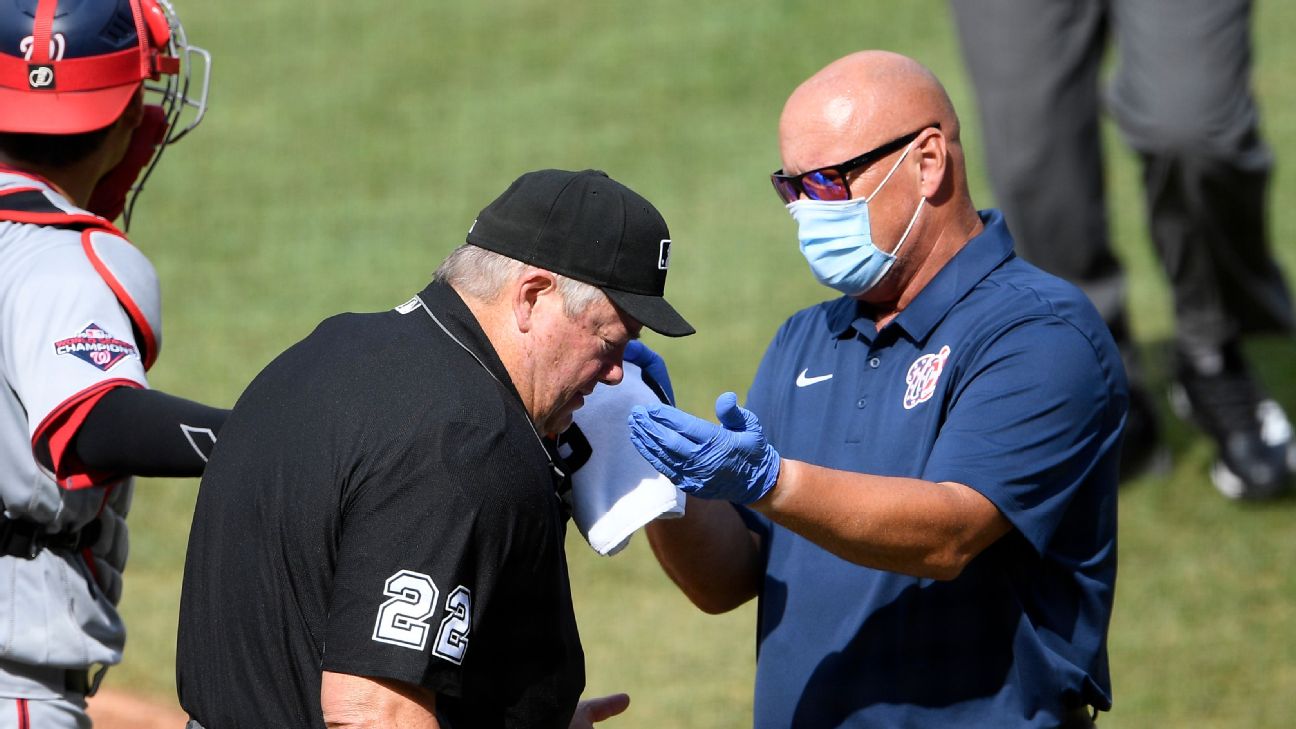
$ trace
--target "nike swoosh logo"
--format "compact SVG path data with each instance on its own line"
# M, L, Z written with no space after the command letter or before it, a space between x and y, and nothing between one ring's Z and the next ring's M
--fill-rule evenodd
M795 380L798 387L804 387L828 380L833 377L833 373L811 377L807 377L808 368L801 371Z

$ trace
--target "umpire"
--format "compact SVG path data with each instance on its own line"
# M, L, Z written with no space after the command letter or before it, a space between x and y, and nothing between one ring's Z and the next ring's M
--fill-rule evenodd
M389 312L333 316L271 363L250 385L231 413L200 489L185 568L178 646L178 691L193 728L369 726L452 727L579 727L610 714L576 706L584 683L583 656L571 603L564 549L563 474L546 436L562 431L596 384L620 382L624 349L644 325L668 337L692 334L693 328L662 298L671 242L664 220L648 201L599 171L544 170L525 174L479 214L463 245L446 258L425 290Z

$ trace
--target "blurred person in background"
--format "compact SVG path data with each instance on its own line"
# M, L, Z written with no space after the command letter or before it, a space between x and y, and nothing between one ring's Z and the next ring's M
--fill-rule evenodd
M1293 322L1289 293L1267 243L1266 199L1273 158L1259 131L1260 117L1252 92L1252 0L951 0L964 53L980 103L990 181L1023 257L1081 287L1099 309L1121 348L1131 379L1131 407L1123 458L1126 478L1163 458L1155 401L1142 382L1129 326L1124 273L1110 246L1099 116L1105 107L1142 161L1144 195L1151 237L1170 283L1175 318L1172 401L1179 413L1190 416L1215 442L1218 457L1209 475L1220 493L1235 499L1268 499L1289 489L1296 455L1289 420L1248 365L1242 339L1249 334L1291 334ZM1116 43L1116 68L1107 94L1100 87L1100 71L1110 39Z

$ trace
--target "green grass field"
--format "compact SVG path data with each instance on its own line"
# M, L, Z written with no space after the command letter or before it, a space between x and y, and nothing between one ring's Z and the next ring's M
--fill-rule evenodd
M461 241L476 212L521 172L539 167L604 168L657 203L671 225L675 246L668 294L700 331L689 340L646 339L667 358L682 407L705 414L721 389L746 390L769 336L789 313L824 297L796 249L793 224L772 195L766 174L777 166L776 119L786 96L799 81L837 56L865 47L895 49L924 61L943 78L963 116L974 192L983 206L993 205L985 180L975 107L943 1L810 3L661 0L642 2L357 3L326 0L227 4L178 0L190 38L215 56L210 116L197 132L167 154L138 210L133 236L161 272L166 316L166 346L151 379L158 388L228 407L262 365L333 312L388 309L422 287L441 257ZM1110 645L1116 704L1103 726L1288 727L1296 704L1296 499L1249 509L1223 501L1206 481L1210 445L1188 426L1171 423L1174 470L1122 490L1120 575ZM575 536L569 551L592 693L627 690L635 703L610 727L742 727L750 725L755 609L709 618L693 610L659 571L641 534L621 557L599 558ZM109 687L170 698L180 575L197 481L141 481L132 513L133 547L123 608L130 632L126 662L108 675ZM1260 1L1257 12L1257 86L1268 136L1280 160L1272 196L1274 244L1289 273L1296 270L1296 83L1292 83L1296 6ZM1155 365L1172 328L1164 281L1146 238L1136 166L1110 128L1111 224L1131 275L1135 330ZM1262 369L1287 409L1296 413L1295 355L1286 342L1256 347Z

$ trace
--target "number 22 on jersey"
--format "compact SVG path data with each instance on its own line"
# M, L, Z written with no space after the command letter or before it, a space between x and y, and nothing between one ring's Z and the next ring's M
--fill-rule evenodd
M389 598L379 608L372 640L417 650L425 649L430 629L429 621L437 610L440 592L430 576L410 570L401 570L386 580L383 593ZM444 609L447 614L441 622L433 649L434 654L457 665L461 664L467 649L471 623L471 591L460 584L447 596Z

